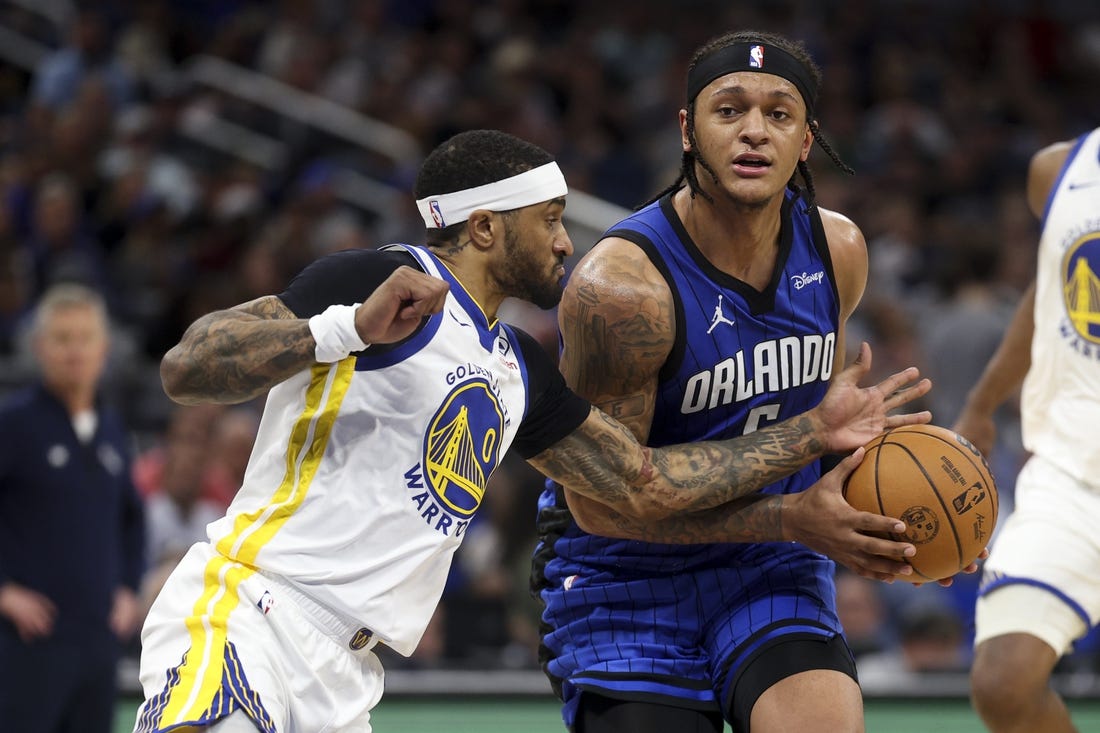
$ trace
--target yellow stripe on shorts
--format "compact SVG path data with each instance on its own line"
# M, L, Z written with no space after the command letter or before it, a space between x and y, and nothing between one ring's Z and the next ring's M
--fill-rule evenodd
M179 681L172 691L160 719L161 727L198 720L209 707L221 685L228 620L230 614L239 603L238 588L240 582L252 574L257 555L302 504L322 458L336 418L354 372L355 358L350 357L335 364L317 364L312 368L310 383L306 390L304 410L292 428L286 453L286 472L268 505L236 517L232 532L215 544L219 554L208 563L204 573L204 591L185 622L191 637L191 645L181 668Z

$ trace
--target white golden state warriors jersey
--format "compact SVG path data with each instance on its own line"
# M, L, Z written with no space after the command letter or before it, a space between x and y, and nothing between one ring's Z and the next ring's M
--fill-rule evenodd
M332 364L318 364L271 389L244 484L224 518L208 526L210 540L222 555L265 573L275 575L326 608L361 625L399 653L413 652L441 596L452 557L481 502L488 478L514 439L529 409L527 350L512 329L498 322L488 323L481 309L440 261L423 249L407 247L425 271L451 283L445 306L412 339L378 354L374 348ZM566 432L580 423L574 416L564 420Z
M1025 448L1048 459L1081 481L1100 486L1100 448L1096 445L1095 430L1100 424L1100 128L1078 139L1049 198L1042 224L1036 282L1035 322L1031 351L1031 365L1022 390L1022 425Z

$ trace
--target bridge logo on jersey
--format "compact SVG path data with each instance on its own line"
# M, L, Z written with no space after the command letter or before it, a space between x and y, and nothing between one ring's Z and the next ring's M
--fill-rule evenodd
M463 518L470 518L480 506L488 478L497 465L505 420L501 406L488 381L482 378L475 378L457 385L450 393L430 423L425 442L424 467L427 487L436 501L447 511Z
M1063 300L1074 335L1093 343L1100 344L1100 276L1100 232L1092 232L1077 240L1068 250L1063 261Z

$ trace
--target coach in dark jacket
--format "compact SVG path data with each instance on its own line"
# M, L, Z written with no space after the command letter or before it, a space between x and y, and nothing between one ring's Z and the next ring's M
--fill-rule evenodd
M0 728L25 733L109 733L112 729L119 650L139 623L136 593L142 568L143 529L142 504L131 482L128 436L120 417L101 403L96 394L108 351L107 319L101 297L80 285L64 284L51 289L41 299L34 322L33 343L42 381L10 396L0 405Z

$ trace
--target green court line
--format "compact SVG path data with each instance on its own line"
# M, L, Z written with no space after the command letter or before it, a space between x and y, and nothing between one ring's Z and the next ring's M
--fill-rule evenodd
M482 697L461 699L396 698L385 698L372 713L372 733L565 733L557 703L554 699L495 699ZM876 698L865 701L866 733L985 733L983 728L966 700L889 700ZM1069 703L1079 730L1100 730L1100 700L1075 700ZM131 733L137 706L137 701L123 699L119 705L115 733Z

